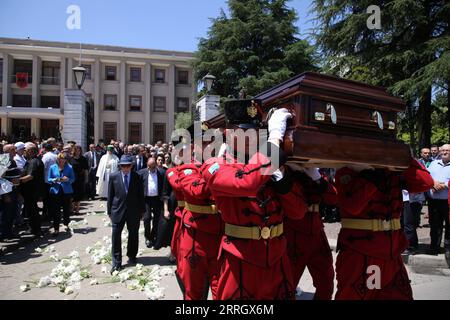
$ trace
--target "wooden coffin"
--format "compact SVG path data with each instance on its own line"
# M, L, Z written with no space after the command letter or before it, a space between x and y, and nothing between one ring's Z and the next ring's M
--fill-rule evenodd
M288 153L290 162L300 163L305 166L334 167L347 164L362 164L377 167L384 167L394 170L402 170L408 167L410 158L410 150L408 146L396 139L397 113L404 110L405 106L401 99L392 96L383 88L321 74L306 72L290 79L270 89L263 92L255 97L262 100L264 113L275 107L286 107L292 109L295 113L295 117L289 125L282 148Z

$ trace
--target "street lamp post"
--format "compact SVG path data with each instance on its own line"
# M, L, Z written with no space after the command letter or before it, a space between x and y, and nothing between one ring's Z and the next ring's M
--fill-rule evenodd
M72 69L74 73L75 79L76 84L79 90L81 90L81 86L82 87L86 77L86 69L80 65L76 67L75 67Z
M216 78L216 77L208 73L208 74L203 77L202 79L205 85L206 85L207 93L208 95L211 89L213 83Z

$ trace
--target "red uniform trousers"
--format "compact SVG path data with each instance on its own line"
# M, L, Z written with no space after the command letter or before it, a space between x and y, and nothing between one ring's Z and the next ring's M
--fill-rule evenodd
M351 249L344 249L339 252L336 263L337 291L335 297L336 300L412 300L413 296L408 275L400 255L388 260L365 255ZM368 275L367 268L371 265L377 265L380 269L381 289L369 289L367 285L367 278L373 274L370 270Z
M219 260L220 272L220 277L218 282L217 295L217 300L279 300L294 299L294 287L288 258L286 253L271 266L266 268L252 264L247 261L240 259L229 253L223 250Z
M217 285L219 268L218 267L217 254L219 250L221 235L204 232L194 228L183 226L182 231L181 240L179 244L179 276L184 285L185 289L184 298L187 300L203 300L207 299L209 286L211 287L212 299L217 300Z
M319 213L314 213L308 212L303 219L299 220L284 219L284 231L287 241L287 251L291 267L294 287L297 286L306 267L307 267L313 280L313 284L316 289L314 299L321 300L331 300L334 289L334 276L333 259L330 247L320 219ZM308 230L310 226L314 229Z

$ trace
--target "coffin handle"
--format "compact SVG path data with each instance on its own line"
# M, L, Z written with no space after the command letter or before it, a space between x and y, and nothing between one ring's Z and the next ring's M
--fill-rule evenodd
M335 108L331 103L327 103L326 108L327 113L330 117L333 124L337 124L337 116Z
M380 130L383 130L384 128L384 124L382 116L380 112L376 111L375 110L372 114L372 121L376 122Z

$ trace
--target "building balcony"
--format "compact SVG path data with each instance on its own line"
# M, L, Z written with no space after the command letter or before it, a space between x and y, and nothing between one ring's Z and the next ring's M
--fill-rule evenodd
M60 85L60 78L58 77L46 76L42 76L41 79L41 84L46 85Z
M47 108L35 107L0 107L0 117L17 118L28 118L51 119L60 119L63 115L62 109Z
M16 75L11 75L11 83L15 83L17 82L16 77ZM29 73L28 76L28 84L31 84L32 82L32 74Z

